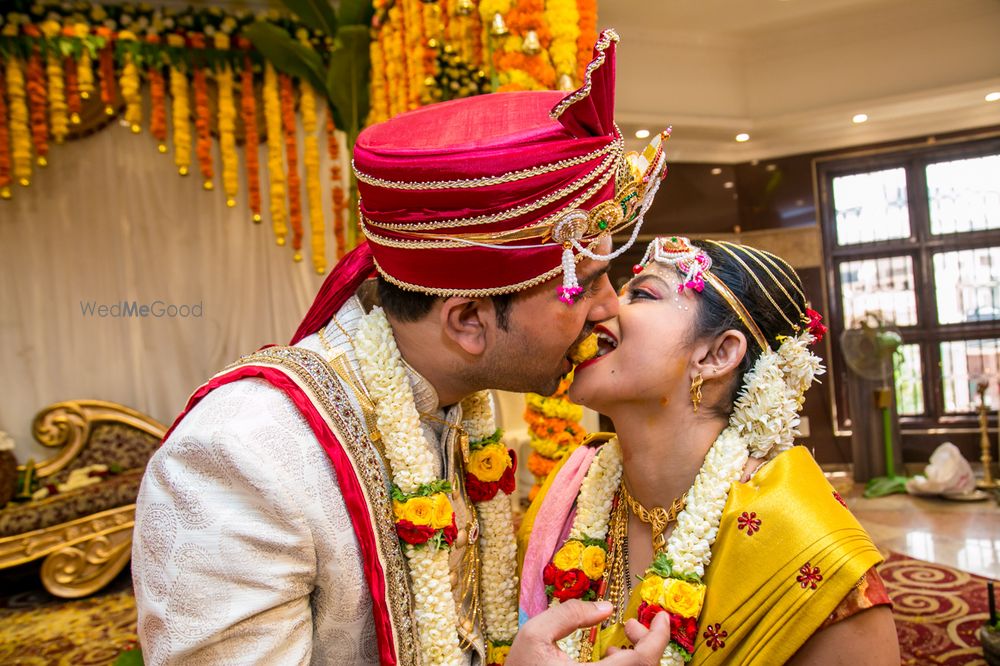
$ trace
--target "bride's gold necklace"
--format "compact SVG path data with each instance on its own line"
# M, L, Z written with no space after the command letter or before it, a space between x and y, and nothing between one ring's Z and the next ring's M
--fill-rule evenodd
M621 485L622 495L630 511L644 523L649 524L651 528L654 557L666 548L666 538L664 534L669 525L676 520L678 514L685 508L687 493L678 498L674 499L668 510L659 506L648 509L632 496L623 481Z

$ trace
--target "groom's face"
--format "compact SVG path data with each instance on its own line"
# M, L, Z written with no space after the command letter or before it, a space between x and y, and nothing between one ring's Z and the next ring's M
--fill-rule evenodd
M558 388L559 379L573 368L568 356L571 348L590 333L595 325L617 315L618 306L617 296L607 275L608 263L585 259L577 264L577 277L583 292L571 306L559 301L557 289L562 280L561 276L519 294L512 302L507 331L499 331L495 343L489 354L490 387L519 392L529 391L549 395ZM601 247L600 252L605 253L610 247Z

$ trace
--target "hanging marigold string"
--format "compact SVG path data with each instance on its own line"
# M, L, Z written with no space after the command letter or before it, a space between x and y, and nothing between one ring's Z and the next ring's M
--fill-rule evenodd
M112 46L108 43L100 49L98 54L99 68L99 80L101 99L107 115L114 115L115 81L115 71ZM108 40L111 36L111 31L105 28L99 28L96 34Z
M138 68L135 62L135 56L129 49L124 52L124 61L119 82L120 91L125 104L124 120L134 134L141 132L142 111L141 81ZM135 41L135 35L128 31L122 31L118 36L119 41Z
M267 140L269 191L269 209L277 245L282 246L286 243L287 230L287 213L285 197L285 176L282 149L283 134L282 129L281 104L279 97L277 73L271 63L265 63L263 95Z
M47 98L45 78L41 57L36 49L29 58L27 66L27 88L31 129L31 136L38 165L43 167L47 165L48 143Z
M78 63L74 60L72 56L68 56L63 59L64 78L69 118L70 123L74 125L80 124L81 120L82 102L78 81Z
M403 7L403 33L405 37L405 57L406 75L408 84L405 110L411 110L419 107L421 102L420 95L427 75L424 65L423 55L425 47L422 27L421 0L400 0Z
M586 69L593 56L593 49L598 37L597 28L597 0L576 0L579 19L579 35L577 43L577 81L583 82Z
M216 79L218 90L218 123L220 151L222 166L222 182L227 207L235 207L239 181L238 171L239 165L236 149L236 111L233 88L234 84L234 77L231 65L227 61L216 71ZM220 32L214 36L214 44L216 49L224 51L229 49L230 41L228 35Z
M93 65L93 57L88 49L85 45L77 62L78 86L81 100L89 100L96 92Z
M336 247L336 255L338 259L347 252L347 240L345 236L345 199L342 169L340 159L340 151L332 112L328 107L326 125L328 154L331 166L332 198L332 206L334 225L333 231Z
M12 180L10 147L10 133L8 121L8 110L4 92L6 88L5 68L0 66L0 199L8 199L12 197L11 186Z
M322 194L320 170L320 154L315 92L307 81L300 81L300 110L304 134L304 150L303 159L305 170L306 188L309 210L310 231L313 267L318 274L323 274L326 268L325 245L325 234L322 203Z
M249 55L244 55L243 68L241 75L241 114L245 139L244 147L248 200L248 204L252 213L252 218L255 223L260 223L262 219L261 212L261 202L258 155L259 139L257 124L256 105L252 64Z
M162 69L159 65L152 65L147 72L150 90L150 133L158 141L158 152L167 153L167 116L165 82Z
M385 43L391 28L386 20L377 30L371 42L370 51L372 80L370 85L371 93L371 105L367 121L370 125L389 119L389 86L387 78L387 65L385 51L386 47ZM386 0L375 0L374 4L376 15L385 17L384 9Z
M8 58L6 62L6 78L9 103L9 122L11 141L11 151L14 177L21 186L29 186L32 170L31 136L29 129L29 114L26 99L26 91L24 75L19 62L16 58Z
M556 75L556 86L560 89L569 91L576 88L576 76L578 65L577 51L580 34L580 18L576 0L547 0L545 8L545 19L551 35L551 41L549 47L549 56Z
M207 79L204 66L196 62L192 66L192 80L195 103L196 151L200 172L203 179L203 189L210 190L214 189L213 178L212 145L210 127L210 113L208 101ZM189 43L192 48L200 50L205 48L204 35L192 33L189 37Z
M178 63L172 61L169 67L170 91L172 101L171 110L173 133L174 155L174 161L180 175L185 177L190 171L192 141L190 123L189 83L185 72L181 70ZM177 35L169 35L168 44L175 46L184 46L184 37Z
M286 173L288 192L288 201L289 221L293 231L292 243L295 261L301 261L302 257L301 252L303 233L301 198L301 183L298 171L298 159L296 133L296 121L294 109L294 92L292 78L285 74L279 74L280 104L284 136Z
M68 109L66 98L63 70L58 53L53 49L48 49L45 54L45 70L48 88L48 103L50 132L56 144L62 144L68 134L69 128ZM42 23L41 28L43 35L50 40L56 39L62 31L60 24L52 19Z

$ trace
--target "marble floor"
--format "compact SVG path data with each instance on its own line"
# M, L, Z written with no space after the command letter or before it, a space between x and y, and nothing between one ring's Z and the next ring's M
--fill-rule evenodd
M945 565L1000 581L1000 498L999 494L980 501L953 501L944 499L915 497L901 494L879 498L867 499L862 496L864 485L855 483L845 475L834 475L830 479L856 516L868 531L880 549L897 551L911 557Z

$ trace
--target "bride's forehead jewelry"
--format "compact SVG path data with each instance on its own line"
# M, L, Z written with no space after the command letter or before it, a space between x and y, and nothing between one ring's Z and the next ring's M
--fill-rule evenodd
M747 309L726 284L711 272L712 260L703 249L693 245L688 238L680 236L660 237L651 242L641 262L633 267L633 273L640 274L650 261L675 268L681 276L681 282L678 291L690 288L699 293L703 291L706 282L711 285L730 306L734 312L754 338L762 350L770 350L771 346Z

